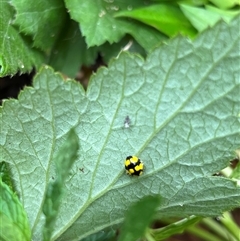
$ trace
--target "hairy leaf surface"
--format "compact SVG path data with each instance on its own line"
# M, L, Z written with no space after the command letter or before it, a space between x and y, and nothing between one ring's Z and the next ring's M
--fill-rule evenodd
M198 215L199 216L215 216L240 205L240 189L232 180L212 175L226 167L240 144L239 131L240 126L239 115L240 111L239 78L240 67L239 62L239 17L229 25L223 22L204 32L193 42L181 37L173 39L155 50L145 60L133 54L123 53L106 68L102 68L93 75L86 92L76 81L64 81L61 76L48 67L43 68L35 79L32 88L26 88L19 96L18 100L5 101L1 110L1 122L2 132L0 140L2 159L10 164L21 199L28 214L33 231L34 240L40 239L43 222L42 207L48 181L55 178L55 168L52 160L66 137L67 132L74 126L80 141L79 157L75 163L67 180L65 194L62 200L53 240L78 240L109 226L122 222L124 213L132 203L145 196L159 194L162 198L159 214L163 217ZM131 177L125 174L124 159L130 155L137 155L145 164L144 174L139 177ZM123 125L128 115L129 125Z

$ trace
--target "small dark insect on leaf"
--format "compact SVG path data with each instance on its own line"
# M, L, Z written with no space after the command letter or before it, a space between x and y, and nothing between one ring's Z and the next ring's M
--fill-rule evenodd
M126 116L125 120L124 121L124 126L125 128L129 128L131 123L131 121L129 117L130 116Z
M80 171L84 173L84 168L79 168Z

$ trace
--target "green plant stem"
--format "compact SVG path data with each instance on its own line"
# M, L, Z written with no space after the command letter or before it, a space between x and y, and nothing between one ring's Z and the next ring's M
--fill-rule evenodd
M212 241L223 241L222 239L212 234L205 230L203 230L203 229L196 226L191 226L186 229L189 233L193 234L198 237L199 237L204 240L207 241L211 240Z
M221 223L225 226L228 231L237 239L235 240L240 240L240 229L236 224L233 219L232 216L229 212L225 212L222 218L220 218Z
M206 218L202 220L202 224L203 223L210 229L223 238L220 240L233 241L234 241L232 234L228 232L228 230L224 228L225 227L211 218Z
M150 233L150 229L147 229L146 234L145 232L145 237L147 241L155 241L155 240Z

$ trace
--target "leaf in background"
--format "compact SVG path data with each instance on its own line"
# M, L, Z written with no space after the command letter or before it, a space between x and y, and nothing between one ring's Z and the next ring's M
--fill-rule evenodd
M65 181L69 174L71 168L73 164L77 157L77 153L79 146L78 141L78 137L72 128L69 132L66 140L57 153L53 161L56 166L56 176L55 181L49 183L47 187L45 199L43 205L43 211L46 217L46 220L43 232L43 236L45 241L50 240L54 229L54 226L59 209L60 203L64 189Z
M88 48L85 42L85 38L80 33L79 26L75 21L71 21L66 23L65 27L62 32L60 39L54 47L52 53L50 57L49 63L55 70L63 73L69 77L75 78L77 73L82 65L89 66L93 64L97 57L99 52L103 58L105 63L108 63L110 59L117 56L124 47L128 44L130 40L129 36L126 36L117 43L109 44L108 42L98 47L92 47ZM131 33L138 42L136 42L133 38L131 46L129 50L130 51L142 54L142 57L146 55L145 51L150 52L158 44L165 38L158 33L156 34L157 30L151 28L142 27L140 22L138 31L132 31ZM144 49L138 44L139 42L144 48Z
M66 10L64 4L62 0L55 0L47 1L35 0L34 2L28 1L11 0L11 4L15 7L16 11L16 20L13 22L18 25L21 31L22 32L31 36L34 40L33 45L43 50L47 50L53 46L57 39L65 20L67 15Z
M205 8L210 11L219 14L220 18L225 20L226 22L230 23L231 20L239 14L240 14L240 11L238 10L224 10L214 7L210 5L206 5Z
M210 6L206 9L203 9L183 4L178 4L185 15L196 29L200 32L206 29L210 26L212 26L217 23L220 19L224 19L226 22L230 22L231 19L235 16L240 13L239 11L229 12L231 11L226 11L214 10L216 9Z
M188 4L194 6L202 6L208 3L209 0L179 0L181 1L177 0L172 0L172 2L179 2ZM159 0L159 2L162 2L162 0Z
M114 14L121 10L128 10L130 11L137 7L140 7L146 4L138 0L130 0L126 1L118 0L113 1L111 0L87 0L89 1L81 0L65 0L66 5L69 10L70 17L81 25L81 29L82 33L86 38L86 42L89 47L96 45L98 46L106 42L112 43L117 42L127 33L131 34L138 41L141 46L145 48L147 40L150 38L151 43L148 44L156 45L157 41L158 42L166 38L160 33L158 33L147 26L140 25L143 29L139 28L139 24L132 21L123 20L114 18ZM139 36L140 33L142 37Z
M152 50L162 42L168 39L167 38L167 37L160 32L150 26L148 26L142 23L136 21L136 23L134 20L132 27L127 30L126 30L139 44L140 45L144 48L147 53L151 52Z
M0 177L0 205L0 240L4 240L8 241L12 240L17 241L30 241L31 239L31 233L26 213L23 207L18 198L6 184L2 182L2 180Z
M154 5L129 11L122 11L115 14L115 17L129 17L140 21L155 28L170 37L181 33L190 37L194 37L198 32L193 28L191 24L178 7L173 5L168 4L157 4L159 5Z
M0 149L2 160L9 163L22 201L28 214L33 234L33 240L39 240L45 217L41 213L44 197L49 180L56 177L52 160L65 139L69 129L74 127L79 138L81 155L74 164L71 173L66 181L66 193L62 200L52 240L65 240L80 239L123 221L123 215L132 203L147 195L161 195L162 200L159 214L162 218L193 215L206 216L215 216L240 205L240 189L233 180L212 175L227 166L233 155L233 151L240 146L239 129L239 108L240 102L239 87L239 45L240 37L239 26L240 16L229 25L223 22L204 32L193 42L181 37L173 39L153 51L145 61L136 55L123 53L106 68L100 68L98 72L92 76L86 93L81 85L73 81L67 81L47 67L43 68L36 77L31 88L27 88L19 95L18 100L6 100L0 109L2 133L0 137ZM130 177L125 174L123 161L129 155L137 155L142 159L146 167L142 177ZM124 128L124 121L128 115L132 123L129 128Z
M91 48L87 48L85 40L82 36L77 23L73 21L67 21L64 28L62 30L59 40L53 48L52 53L50 57L49 64L57 71L59 71L72 78L75 78L77 73L83 64L88 66L94 63L97 56L97 48L95 47Z
M139 238L143 238L145 233L147 229L150 225L153 220L156 213L157 208L160 206L160 200L161 200L160 196L147 196L130 206L126 213L126 215L123 226L122 227L118 241L129 241L138 240Z
M231 174L231 178L238 179L239 184L240 186L240 162L238 162L238 163L234 170L233 171L232 176Z
M238 4L239 6L240 4L240 0L210 0L210 2L211 2L217 6L218 8L223 9L231 8Z
M38 51L32 48L30 43L26 41L26 38L22 37L19 33L17 29L12 25L12 23L14 16L14 12L12 6L10 6L8 1L0 0L0 60L0 77L17 74L17 72L24 73L29 72L35 67L39 67L43 60L43 55Z

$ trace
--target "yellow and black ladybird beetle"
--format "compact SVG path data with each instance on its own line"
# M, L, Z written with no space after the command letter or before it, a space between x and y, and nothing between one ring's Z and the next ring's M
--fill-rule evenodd
M133 176L135 175L136 176L140 176L143 172L144 165L143 164L139 158L135 156L129 156L127 157L126 158L126 159L124 163L125 165L126 173Z

